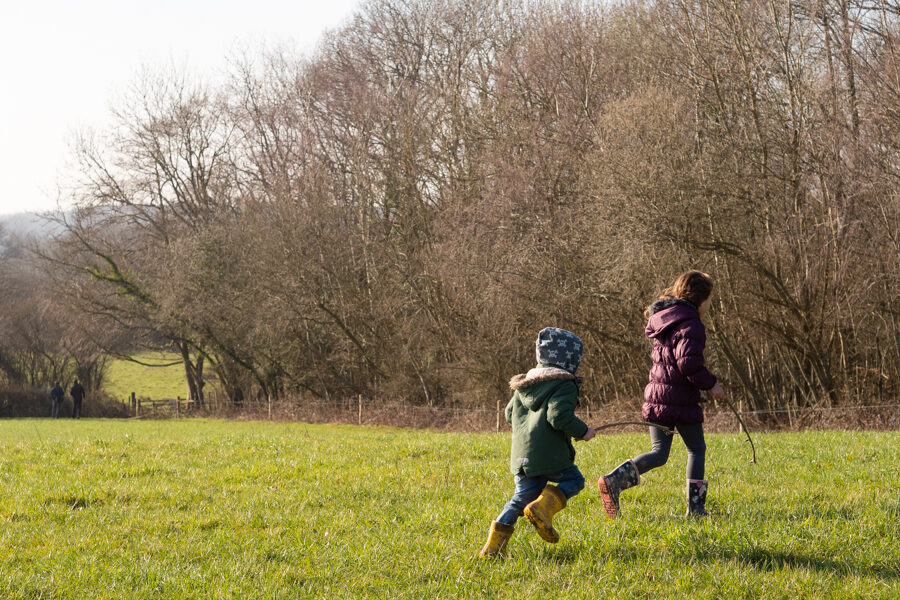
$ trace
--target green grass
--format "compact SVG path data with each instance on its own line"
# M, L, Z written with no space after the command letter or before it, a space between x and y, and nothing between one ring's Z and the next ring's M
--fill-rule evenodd
M174 421L79 421L19 420L0 423L0 483L4 492L0 506L0 597L5 598L739 598L897 598L900 594L900 483L897 464L900 433L827 433L757 435L759 465L748 464L749 450L738 435L708 435L709 519L689 521L682 517L685 452L677 440L669 464L645 475L641 485L622 494L622 517L607 521L592 480L648 445L645 434L603 436L578 445L578 462L590 485L554 520L563 537L558 545L546 545L523 519L511 541L507 560L488 562L476 559L489 525L513 490L507 467L508 435L451 434L378 428L190 420Z
M133 391L138 397L158 400L187 396L187 385L183 367L180 363L173 366L146 366L122 359L113 359L108 365L103 387L106 392L117 399L128 399ZM142 353L134 357L147 364L163 365L179 361L180 357L175 353Z

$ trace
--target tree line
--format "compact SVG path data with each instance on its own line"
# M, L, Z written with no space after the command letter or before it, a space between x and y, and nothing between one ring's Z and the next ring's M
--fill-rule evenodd
M228 79L214 84L174 72L143 74L120 104L111 130L82 135L74 153L82 176L66 189L74 209L58 216L65 232L36 249L59 321L84 349L56 348L53 357L93 357L99 386L105 357L131 354L140 348L173 350L181 357L193 400L203 401L205 373L214 373L232 404L303 396L338 401L353 396L402 398L417 404L494 405L511 375L532 365L535 332L550 324L574 331L585 340L583 394L593 402L639 403L649 364L643 310L675 276L692 267L711 273L716 283L706 357L732 393L754 410L894 401L900 389L900 108L900 3L876 0L633 0L611 3L486 0L371 0L307 56L276 48L234 58ZM10 324L46 323L39 310L4 296L23 311L22 318L4 310L0 368L11 381L24 373L4 357L23 355Z

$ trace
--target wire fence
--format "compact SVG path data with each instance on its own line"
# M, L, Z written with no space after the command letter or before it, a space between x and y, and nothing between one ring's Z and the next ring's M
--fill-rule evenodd
M202 404L183 399L153 399L132 394L125 402L106 396L85 398L82 415L86 418L129 418L168 419L200 416L222 418L388 426L466 432L509 431L504 414L506 398L497 401L494 406L420 405L360 396L329 401L294 398L270 402L248 402L238 408L214 393ZM743 410L738 404L737 411L750 431L795 431L813 429L870 430L900 430L900 402L879 404L806 407L781 407L759 410ZM0 386L0 418L42 417L50 415L50 403L45 390L14 388ZM640 422L640 402L600 403L585 397L575 413L593 427L615 422ZM711 433L741 431L737 416L724 404L713 401L704 405L704 429ZM643 430L638 424L605 429L602 433ZM72 403L68 401L61 408L61 415L70 416Z
M499 402L493 407L475 406L432 406L368 399L361 397L335 402L292 400L246 404L239 407L208 403L203 406L180 399L136 402L134 417L143 418L170 418L204 416L238 419L258 419L280 421L389 426L467 432L508 431L504 414L506 402ZM754 431L794 431L812 429L900 430L900 403L870 405L822 407L789 407L761 410L737 411L748 428ZM587 405L579 406L575 413L591 427L623 421L640 422L640 406ZM711 433L740 431L740 424L734 412L722 406L711 404L705 408L704 428ZM638 424L605 429L604 433L642 430Z

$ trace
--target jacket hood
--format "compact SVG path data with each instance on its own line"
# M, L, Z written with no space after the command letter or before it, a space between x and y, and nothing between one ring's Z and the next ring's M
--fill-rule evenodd
M650 306L649 311L650 316L645 331L645 335L652 339L660 337L670 328L690 319L699 319L699 314L696 307L686 300L674 298L668 298L656 302Z
M518 391L523 406L531 411L539 410L543 403L555 390L557 386L544 386L539 384L551 381L574 381L576 385L581 383L581 379L568 371L554 366L538 366L523 374L519 374L512 377L509 383L511 390Z

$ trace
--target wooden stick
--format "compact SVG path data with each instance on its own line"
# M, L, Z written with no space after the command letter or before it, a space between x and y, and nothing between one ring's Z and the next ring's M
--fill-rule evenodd
M731 402L726 398L722 399L735 415L751 446L752 457L750 463L756 464L757 462L754 444L747 428L739 413Z
M625 421L621 422L615 422L592 427L597 431L608 428L625 425L636 425L652 427L656 428L664 432L668 435L673 435L676 430L664 426L647 422Z

